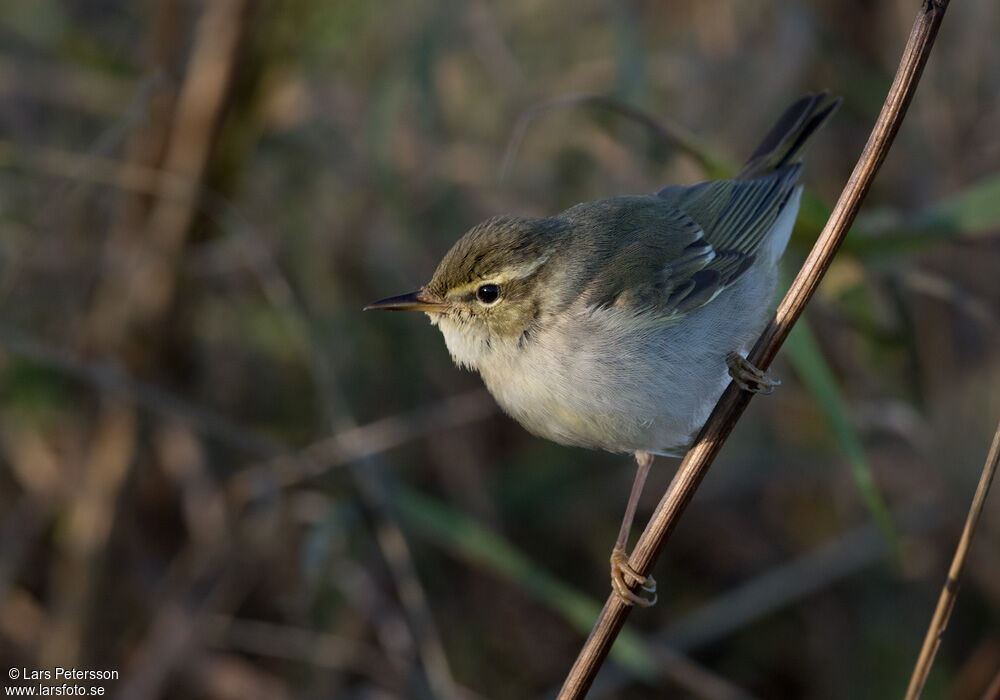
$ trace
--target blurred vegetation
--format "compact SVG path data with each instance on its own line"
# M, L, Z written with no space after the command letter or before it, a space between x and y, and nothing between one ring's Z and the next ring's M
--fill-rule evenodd
M0 657L8 667L119 668L108 694L132 698L541 698L561 681L608 586L607 561L633 475L629 459L546 444L500 415L475 376L453 368L438 332L416 317L362 315L364 302L418 287L462 231L495 213L550 214L577 202L705 179L744 157L783 108L799 95L827 87L846 101L806 154L804 207L786 259L789 279L817 234L868 135L909 29L916 2L677 1L673 2L250 0L4 0L0 15ZM856 225L799 330L772 370L785 381L774 395L753 402L660 560L660 604L634 616L591 697L885 698L904 690L1000 410L1000 43L1000 5L957 1L951 7L910 113ZM978 698L1000 667L1000 517L989 504L926 698ZM538 105L572 95L606 95L692 138L682 149L629 118L592 104ZM674 460L659 459L649 480L640 518L648 514L672 476ZM524 114L516 150L504 167L509 142Z

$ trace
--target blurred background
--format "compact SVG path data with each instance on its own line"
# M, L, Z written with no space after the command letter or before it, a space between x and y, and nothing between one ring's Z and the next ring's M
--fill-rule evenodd
M418 287L464 230L494 213L548 215L581 201L725 175L746 157L784 107L804 93L828 88L845 102L806 152L804 208L785 260L790 280L825 220L875 121L919 2L805 1L338 0L5 0L0 6L0 658L6 667L118 669L107 694L127 698L546 698L559 685L609 590L607 562L634 473L630 458L556 446L532 437L498 411L476 377L453 367L439 333L420 316L361 313L364 303ZM910 113L841 253L772 371L785 382L778 392L754 401L692 503L655 570L661 602L632 616L590 698L899 698L923 638L1000 412L1000 4L956 1L949 10ZM925 697L980 698L1000 667L1000 518L993 494ZM646 520L678 463L661 457L653 469L637 522ZM621 113L625 105L658 121L658 129Z

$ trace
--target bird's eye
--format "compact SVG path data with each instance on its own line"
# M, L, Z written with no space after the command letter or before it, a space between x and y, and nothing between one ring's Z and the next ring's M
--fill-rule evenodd
M486 305L492 305L499 299L501 292L500 286L495 284L486 284L479 286L476 292L477 299L482 303Z

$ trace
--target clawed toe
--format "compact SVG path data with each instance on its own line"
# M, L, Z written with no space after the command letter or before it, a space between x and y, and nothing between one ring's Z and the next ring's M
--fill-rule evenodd
M615 548L610 556L611 572L611 581L613 590L626 605L636 605L642 607L649 607L657 603L656 584L655 579L651 576L643 576L630 565L623 549ZM637 594L630 588L630 584L626 580L626 576L634 584L638 585L642 591L653 594L649 597Z
M781 384L780 380L769 377L766 373L756 367L745 358L735 352L730 352L726 358L730 376L737 385L745 391L753 393L771 394L775 388Z

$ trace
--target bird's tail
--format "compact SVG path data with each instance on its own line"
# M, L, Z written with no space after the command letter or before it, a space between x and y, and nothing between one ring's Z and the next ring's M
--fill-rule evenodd
M841 97L830 99L827 91L812 95L808 95L798 100L787 109L768 133L755 151L743 166L736 178L740 180L750 180L764 176L794 161L808 139L832 114L840 104Z

